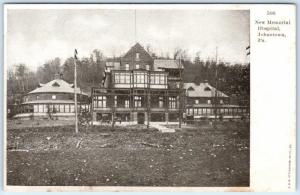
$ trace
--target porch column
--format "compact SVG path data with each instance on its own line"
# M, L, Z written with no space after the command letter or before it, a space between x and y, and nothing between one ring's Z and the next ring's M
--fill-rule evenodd
M92 112L92 125L96 120L96 112Z
M169 113L166 112L165 115L165 122L169 122Z

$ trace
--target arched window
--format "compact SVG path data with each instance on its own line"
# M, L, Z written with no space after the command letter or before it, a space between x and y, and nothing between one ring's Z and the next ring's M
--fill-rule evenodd
M51 85L54 87L59 87L60 85L56 82L55 82Z
M211 91L212 90L208 87L207 87L203 90L207 91Z

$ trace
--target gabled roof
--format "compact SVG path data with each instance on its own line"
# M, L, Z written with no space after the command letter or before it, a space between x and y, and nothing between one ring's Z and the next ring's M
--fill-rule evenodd
M138 43L137 43L132 47L131 47L129 51L123 56L121 60L127 61L131 61L136 59L136 53L139 53L140 55L139 57L140 61L152 61L153 59L149 53Z
M181 64L180 64L179 60L162 59L155 59L154 62L154 70L165 69L183 69L183 65Z
M194 83L184 83L184 89L185 89L188 91L186 92L188 97L215 97L216 94L215 93L217 93L217 97L228 97L227 95L222 92L218 90L216 92L216 88L212 87L209 83L205 82L207 83L201 83L198 85ZM190 90L193 89L195 90Z
M29 93L29 94L42 93L73 93L74 95L74 85L72 84L70 84L65 81L61 79L55 79L45 84L40 85L40 87L39 87L34 90L30 92ZM84 93L77 87L76 92L78 94L86 95L88 94Z

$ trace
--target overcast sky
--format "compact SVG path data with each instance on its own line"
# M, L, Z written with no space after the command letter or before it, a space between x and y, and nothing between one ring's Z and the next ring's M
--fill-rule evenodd
M245 48L249 45L249 11L175 10L136 10L137 35L135 38L135 29L134 10L105 10L97 9L89 10L54 9L50 10L8 10L7 21L7 57L8 67L18 63L24 63L34 70L48 60L59 56L63 60L73 55L74 48L77 48L80 57L87 56L95 49L101 49L106 57L123 54L134 44L136 40L146 47L149 43L155 52L159 55L163 52L171 55L177 47L187 50L190 57L194 57L196 52L201 51L200 56L205 59L215 57L216 45L218 49L219 58L229 62L246 62L246 52Z

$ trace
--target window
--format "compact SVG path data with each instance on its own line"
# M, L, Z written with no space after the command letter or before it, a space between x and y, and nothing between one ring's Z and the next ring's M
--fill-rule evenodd
M165 79L164 75L160 75L160 84L165 84Z
M39 113L43 113L43 105L39 105L38 113L39 111Z
M55 100L56 99L56 95L52 95L52 99Z
M73 113L74 112L74 108L75 106L74 105L70 105L70 112Z
M150 66L148 65L146 65L146 70L150 70Z
M169 108L174 109L176 108L176 98L174 97L169 97Z
M160 80L159 82L159 75L155 75L155 84L159 84Z
M39 100L39 95L36 95L36 100Z
M70 112L70 105L65 105L65 111L66 113Z
M194 88L192 87L190 87L186 90L193 91L194 91Z
M195 104L199 104L199 100L195 100Z
M59 107L59 105L55 105L55 112L60 112Z
M136 53L136 60L139 60L140 56L140 54L138 53Z
M195 108L194 111L194 115L198 115L198 114L197 110L199 110Z
M56 82L55 82L51 85L54 87L59 87L60 85Z
M64 105L62 104L59 105L60 112L64 112L62 113L66 112L64 110Z
M44 105L44 112L47 113L48 113L48 108L49 106L48 105Z
M207 87L203 90L207 91L211 91L212 90L208 87Z
M159 108L163 108L164 102L163 101L163 97L159 97Z
M135 66L135 69L139 69L140 67L139 63L138 65L137 63Z
M141 76L141 83L145 83L145 79L144 74L139 75Z
M124 74L120 74L120 83L125 83L125 75Z
M125 108L129 108L129 100L125 100Z
M49 111L50 113L54 112L54 110L53 105L49 105Z
M207 104L211 104L211 100L207 100Z
M149 79L148 78L146 74L144 73L135 73L134 75L135 83L142 84L147 83L145 80Z
M136 83L140 83L141 82L140 75L138 74L134 76L137 78L135 79Z
M153 84L155 83L155 78L153 74L150 76L150 83Z
M114 96L114 106L117 107L117 96Z
M115 83L120 83L120 74L119 73L115 73L114 75L115 81Z
M207 114L211 114L211 109L209 107L207 110Z
M203 109L199 108L201 109L198 109L198 114L201 115L203 114Z
M129 70L129 64L125 64L125 70Z
M106 96L96 96L94 100L94 107L98 107L105 108L106 106Z
M130 82L130 74L126 74L125 77L125 83L129 84Z
M223 104L224 103L222 99L220 100L220 104Z
M135 96L134 99L135 107L139 108L140 106L141 108L141 97L139 96Z
M34 113L37 113L38 111L38 105L34 105Z

